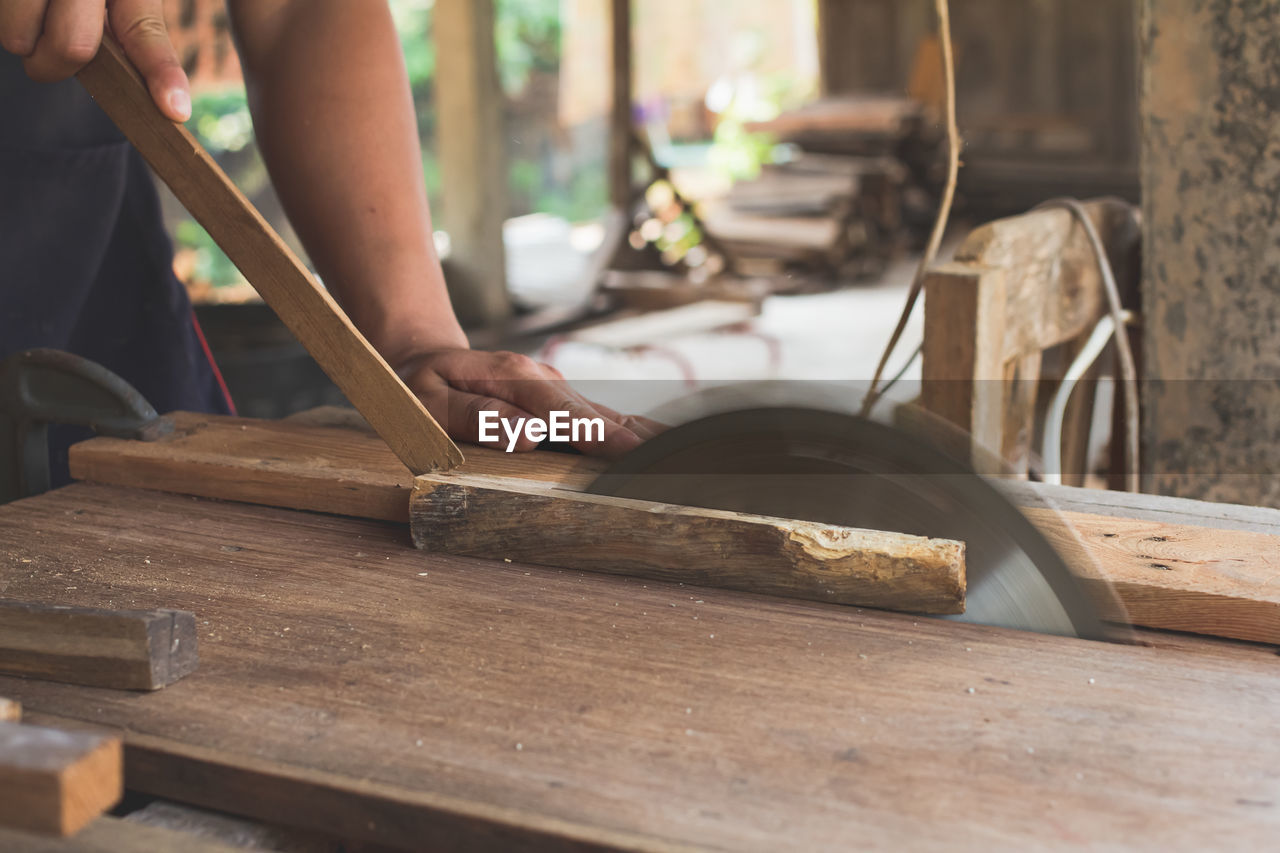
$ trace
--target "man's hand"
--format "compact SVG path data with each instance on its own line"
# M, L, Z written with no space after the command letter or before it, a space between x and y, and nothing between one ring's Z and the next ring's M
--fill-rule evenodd
M525 356L507 352L483 352L451 347L418 355L401 367L400 374L452 437L467 442L494 444L479 441L479 412L496 411L503 419L536 418L548 419L551 411L568 411L570 418L602 418L605 425L603 442L576 442L575 448L588 455L619 456L660 431L660 425L646 419L622 415L605 406L591 402L570 388L558 370ZM514 448L519 451L533 450L538 445L522 436Z
M191 117L191 99L189 82L170 40L164 20L161 0L0 0L0 47L23 58L25 70L32 79L41 82L54 82L71 77L95 57L106 24L146 81L154 101L164 114L174 121L185 121Z

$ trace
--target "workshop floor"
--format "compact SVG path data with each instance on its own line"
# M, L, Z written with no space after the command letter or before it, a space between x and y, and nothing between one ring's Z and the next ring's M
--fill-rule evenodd
M919 257L909 256L892 265L879 280L824 294L771 297L765 301L761 315L743 326L659 339L644 347L621 350L575 342L560 343L540 354L583 390L604 402L634 409L640 399L646 407L655 407L711 386L761 380L866 382L871 376L901 312ZM921 341L923 323L922 306L917 307L890 366L889 375L897 371ZM920 369L918 358L907 370L904 380L919 379Z

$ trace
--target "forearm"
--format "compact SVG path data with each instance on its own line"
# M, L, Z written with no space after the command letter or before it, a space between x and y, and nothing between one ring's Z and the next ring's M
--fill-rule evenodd
M388 7L379 0L230 0L229 6L244 70L258 141L283 205L322 278L369 340L395 367L424 350L467 345L453 314L433 244L430 214L423 182L415 116L399 44Z

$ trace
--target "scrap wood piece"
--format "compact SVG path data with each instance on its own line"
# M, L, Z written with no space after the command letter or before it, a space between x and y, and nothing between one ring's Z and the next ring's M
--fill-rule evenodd
M426 474L416 479L411 505L411 528L415 545L424 550L666 580L828 602L932 614L962 613L965 599L964 545L954 541L566 491L500 477Z
M21 717L21 705L17 702L6 698L0 697L0 722L18 722Z
M4 722L0 722L0 827L63 836L72 834L116 804L124 790L121 741L117 737Z
M158 690L195 670L198 660L194 613L175 610L121 611L4 601L0 601L0 673L96 687L135 690Z
M337 412L319 412L315 422L342 426L319 426L303 421L277 421L177 412L170 414L175 431L158 441L142 442L100 437L72 446L70 453L70 473L77 479L115 485L154 489L198 496L406 523L412 475L380 438L361 423ZM583 457L551 452L508 454L488 448L469 447L462 472L497 473L586 486L601 468L600 462Z
M1280 537L1263 533L1181 525L1043 509L1025 509L1025 513L1067 557L1092 562L1114 588L1132 625L1188 632L1280 645Z

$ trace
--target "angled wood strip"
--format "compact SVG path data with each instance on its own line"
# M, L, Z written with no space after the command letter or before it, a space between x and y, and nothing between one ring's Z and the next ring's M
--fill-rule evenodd
M71 835L119 801L123 789L122 747L119 738L0 721L0 827L61 836Z
M149 608L161 603L199 610L203 657L200 672L176 688L145 696L0 677L0 694L20 699L38 721L45 712L125 729L130 787L228 811L408 849L821 850L849 847L926 850L1075 848L1268 849L1280 828L1275 801L1280 742L1275 715L1280 679L1273 649L1180 636L1177 650L1094 643L893 614L604 575L425 554L406 546L402 526L126 489L79 484L0 508L0 581L22 598ZM83 566L69 592L65 573Z
M151 488L193 495L407 523L409 495L414 477L375 433L360 429L177 412L168 415L175 423L174 432L153 443L100 437L73 446L70 455L71 473L78 479L110 484ZM488 448L470 447L462 471L529 478L582 487L591 481L602 466L598 461L579 456L549 452L510 454Z
M158 690L195 670L198 660L194 614L177 610L119 611L0 600L0 673L90 686L132 690Z
M1027 513L1049 537L1055 547L1069 556L1086 550L1086 559L1095 559L1126 608L1130 623L1141 626L1197 633L1280 645L1280 537L1256 532L1217 529L1093 515L1028 508ZM1060 520L1071 526L1079 537L1064 534Z
M161 115L146 87L118 45L107 36L95 59L77 74L79 80L195 218L201 224L296 337L402 461L414 473L451 469L463 461L462 453L328 294L185 127Z
M416 478L411 506L411 530L416 547L429 551L629 575L827 602L933 614L963 613L965 591L964 546L954 541L564 491L502 477L449 474Z

